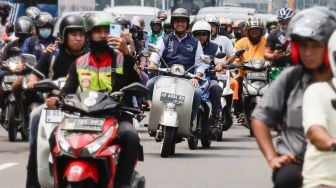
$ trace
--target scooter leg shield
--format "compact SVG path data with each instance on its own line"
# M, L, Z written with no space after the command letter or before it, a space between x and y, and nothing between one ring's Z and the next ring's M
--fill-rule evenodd
M89 178L93 179L96 182L94 183L98 183L99 177L98 169L95 165L90 163L86 161L73 161L68 164L65 170L65 172L63 178L67 180L69 182L79 182Z

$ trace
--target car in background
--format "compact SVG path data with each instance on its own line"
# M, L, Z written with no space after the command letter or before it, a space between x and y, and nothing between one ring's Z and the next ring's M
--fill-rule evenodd
M252 8L239 7L235 6L224 6L220 7L204 7L199 10L198 15L210 14L229 13L244 14L248 15L252 15L256 13L256 9Z
M141 6L116 6L112 7L108 7L103 10L111 13L116 16L125 16L131 19L132 19L133 16L139 16L145 19L145 29L146 31L150 31L150 21L157 16L160 10L160 9L155 7Z

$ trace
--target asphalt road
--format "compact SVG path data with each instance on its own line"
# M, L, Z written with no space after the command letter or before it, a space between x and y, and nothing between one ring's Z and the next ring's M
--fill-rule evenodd
M229 131L225 132L223 142L212 142L210 149L203 149L199 146L198 150L189 150L186 141L176 145L176 154L168 158L160 158L160 143L156 143L154 139L149 137L144 127L141 128L141 142L144 148L145 158L145 162L138 162L136 168L140 173L146 177L146 187L149 188L194 188L215 187L238 188L246 187L253 188L267 188L272 187L271 178L271 171L262 157L254 138L248 137L249 131L242 126L234 125ZM7 139L6 131L0 128L0 177L1 187L14 188L21 188L25 186L26 172L26 167L28 152L28 142L20 142L10 143Z

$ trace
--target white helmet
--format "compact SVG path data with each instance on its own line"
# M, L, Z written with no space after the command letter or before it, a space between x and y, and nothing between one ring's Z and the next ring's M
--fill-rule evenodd
M210 36L211 30L211 25L207 22L203 20L199 21L197 21L193 26L191 32L192 30L193 35L194 34L198 32L203 32L205 31L209 33L209 37Z
M334 77L336 77L336 44L335 46L336 40L336 30L335 30L330 37L328 43L328 53L330 65L331 69L333 73Z

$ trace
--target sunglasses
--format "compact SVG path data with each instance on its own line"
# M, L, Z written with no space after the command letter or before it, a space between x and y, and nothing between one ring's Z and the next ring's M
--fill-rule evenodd
M208 33L206 32L194 32L194 36L208 36Z

